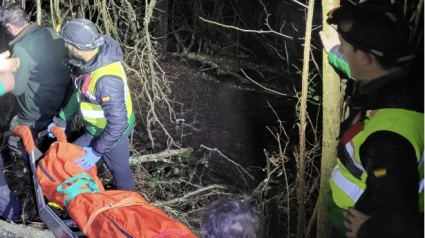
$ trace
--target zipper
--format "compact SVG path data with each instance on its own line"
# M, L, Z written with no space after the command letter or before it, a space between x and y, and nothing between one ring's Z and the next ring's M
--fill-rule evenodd
M56 182L54 179L47 171L41 163L38 164L40 165L38 165L44 174L48 177L51 182Z
M129 234L116 224L116 222L109 217L105 215L105 216L108 220L112 222L113 225L114 223L114 225L121 233L125 235L125 237L130 238L134 238Z

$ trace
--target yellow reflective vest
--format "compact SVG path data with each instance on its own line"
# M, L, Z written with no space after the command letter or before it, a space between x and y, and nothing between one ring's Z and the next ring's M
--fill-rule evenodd
M367 138L373 133L379 131L392 131L406 138L411 143L415 150L417 159L420 178L418 186L419 202L420 211L423 211L424 205L424 114L418 112L402 109L382 109L378 110L369 110L366 114L366 120L362 123L353 137L343 143L340 142L339 149L344 149L349 158L344 158L350 160L349 163L342 163L341 158L338 158L336 167L333 169L330 181L330 184L334 201L338 207L345 209L349 207L353 207L362 194L366 187L366 183L367 173L361 162L359 153L360 147Z
M118 61L101 67L90 73L85 79L83 85L78 85L77 79L75 85L77 90L70 100L66 108L60 112L60 117L65 120L68 121L72 120L77 110L72 109L77 109L75 104L79 103L78 110L83 124L88 132L93 135L99 135L103 131L107 124L103 109L96 99L96 84L98 80L105 76L114 76L123 80L124 81L125 99L125 103L128 121L128 127L124 133L128 132L134 126L135 118L130 94L127 82L127 78L122 63Z

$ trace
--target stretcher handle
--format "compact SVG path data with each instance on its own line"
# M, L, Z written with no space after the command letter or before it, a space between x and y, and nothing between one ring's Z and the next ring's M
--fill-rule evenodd
M57 141L62 142L67 142L67 138L65 133L63 129L61 127L57 126L53 126L51 129L51 133L56 137Z
M12 131L15 135L20 137L22 141L26 151L29 153L35 150L35 144L31 131L29 127L25 125L19 125L15 127L14 127Z
M35 150L35 144L31 131L29 127L25 125L19 125L15 127L14 127L12 131L14 135L18 136L20 137L22 141L26 151L29 153ZM63 142L67 142L66 134L65 133L61 128L57 126L53 126L51 129L51 133L54 134L58 141ZM47 130L40 132L37 137L41 137L47 135Z

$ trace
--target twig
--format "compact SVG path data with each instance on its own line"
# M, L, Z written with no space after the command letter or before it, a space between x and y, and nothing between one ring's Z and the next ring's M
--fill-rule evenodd
M307 9L308 9L308 6L296 0L291 0L294 2L301 6L302 6Z
M306 150L306 128L307 124L306 120L307 116L307 93L309 84L308 80L309 72L309 62L311 46L311 38L312 24L314 9L314 0L309 0L306 21L305 37L304 46L303 59L302 82L302 89L300 103L300 113L299 120L300 118L299 129L299 153L298 174L297 173L298 181L298 192L297 196L298 200L298 208L297 231L297 237L300 238L304 237L305 233L305 191L305 184Z
M309 222L306 233L305 237L308 238L312 236L310 235L312 231L314 224L315 226L315 220L316 222L317 216L318 205L317 202L314 208L313 213Z
M278 120L279 124L279 127L280 131L276 134L272 133L272 132L267 126L267 128L273 135L278 143L279 149L279 158L280 156L282 166L285 183L286 188L287 202L287 208L288 212L287 215L288 237L290 237L290 194L289 190L290 188L287 173L286 174L285 157L286 151L289 144L289 137L277 113L270 104L268 101L268 105L271 109L275 115ZM285 148L282 148L281 137L281 133L283 133L286 138ZM267 160L267 165L269 162L269 160Z
M199 147L204 148L211 151L217 152L217 153L228 161L235 165L236 167L240 169L245 173L252 179L255 180L255 178L239 164L235 162L229 158L216 148L213 149L205 146L203 145L202 145Z
M210 186L196 190L192 192L187 193L187 194L180 198L176 198L168 201L160 202L153 203L154 206L168 206L177 203L185 202L187 199L191 197L199 194L206 191L216 189L226 189L226 187L225 186L217 185L210 185Z
M273 30L266 30L268 31L262 30L254 30L242 29L238 27L227 25L204 19L205 18L200 17L198 18L206 22L226 28L228 28L236 30L243 32L251 33L268 34L272 33L289 39L293 39L293 37L277 32Z

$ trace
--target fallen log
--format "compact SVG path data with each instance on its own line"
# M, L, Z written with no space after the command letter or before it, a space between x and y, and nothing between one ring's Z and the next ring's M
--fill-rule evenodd
M172 163L174 162L167 158L169 158L173 156L177 156L182 154L185 153L191 153L193 150L193 148L189 147L185 148L175 149L163 151L155 154L135 155L134 155L130 157L130 164L133 165L150 162L157 162Z

